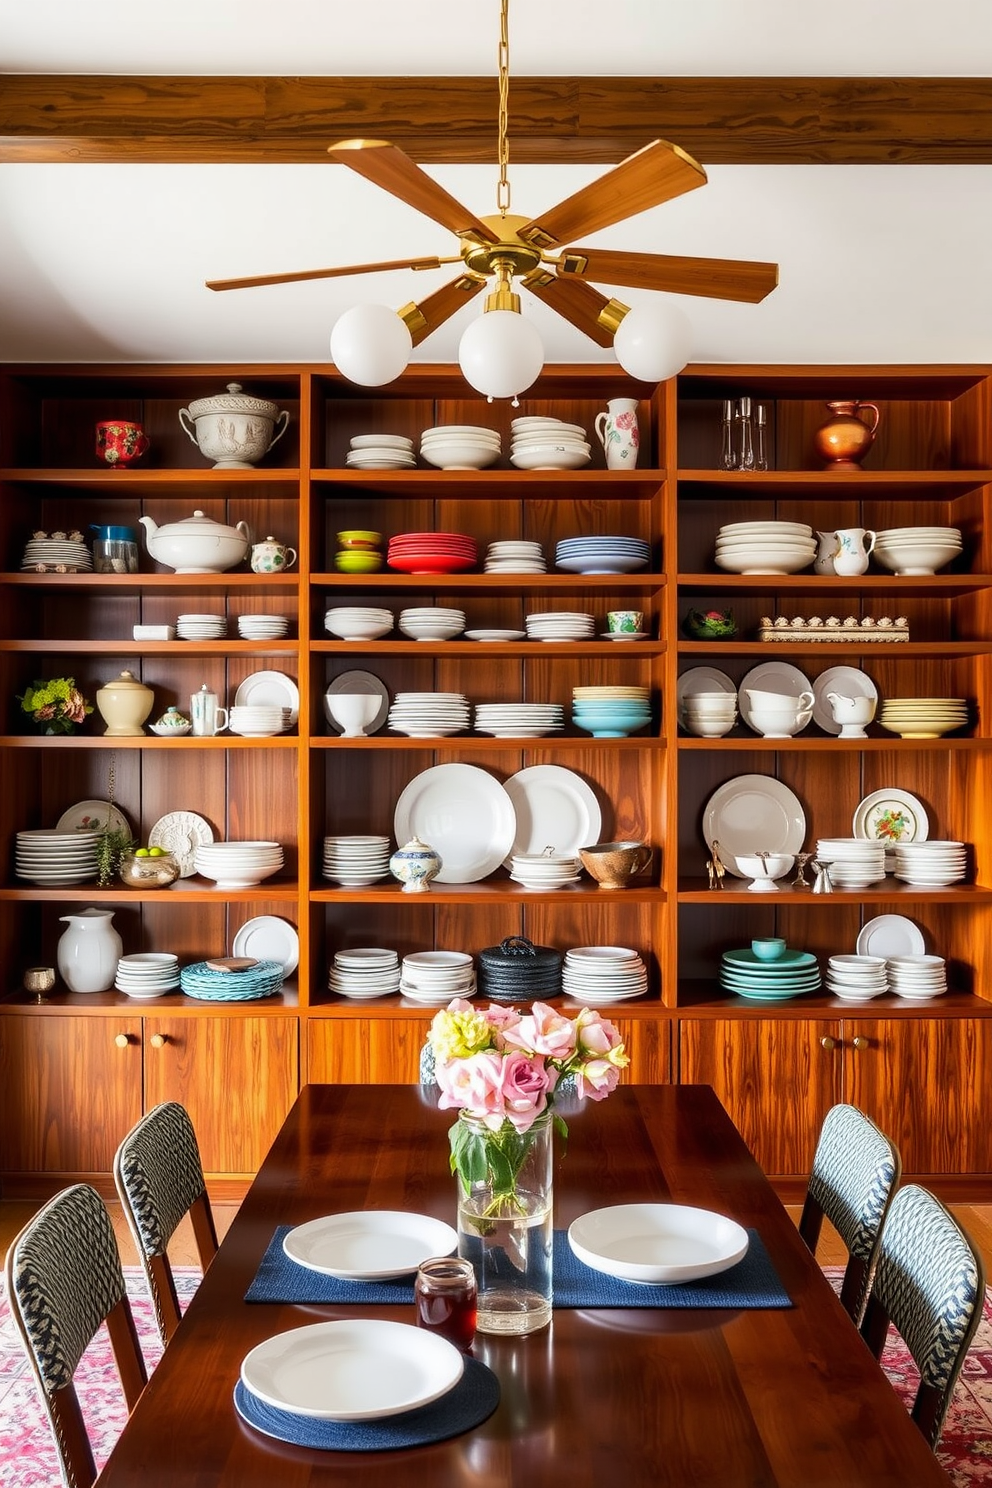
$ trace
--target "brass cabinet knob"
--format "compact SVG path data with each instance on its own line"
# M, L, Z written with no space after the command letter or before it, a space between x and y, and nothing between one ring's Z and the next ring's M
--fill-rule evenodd
M859 1051L868 1049L870 1046L870 1042L866 1037L860 1036L855 1036L852 1040L852 1047Z
M166 1036L160 1033L151 1034L150 1042L152 1047L156 1049L160 1049L164 1047L167 1041Z
M130 1042L129 1036L125 1033L121 1032L116 1035L114 1040L115 1044L118 1048L125 1048L129 1046Z
M836 1046L836 1040L832 1037L828 1035L821 1036L820 1043L822 1048L827 1051L832 1051Z

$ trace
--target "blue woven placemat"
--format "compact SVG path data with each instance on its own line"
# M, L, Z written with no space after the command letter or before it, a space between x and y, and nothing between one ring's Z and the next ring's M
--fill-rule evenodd
M462 1433L480 1424L496 1409L500 1398L499 1381L493 1372L480 1361L466 1357L464 1374L456 1386L440 1399L417 1409L379 1420L360 1422L341 1422L319 1419L272 1407L258 1398L239 1381L234 1390L235 1407L245 1421L268 1436L297 1445L328 1450L360 1452L405 1448L442 1441Z
M565 1231L555 1231L553 1259L554 1308L630 1308L634 1307L751 1309L791 1307L792 1303L756 1230L750 1229L748 1254L735 1267L714 1277L670 1287L630 1283L606 1275L585 1265L572 1253ZM344 1281L304 1268L286 1256L281 1242L291 1227L283 1225L276 1230L244 1299L249 1303L413 1305L413 1278L371 1282Z

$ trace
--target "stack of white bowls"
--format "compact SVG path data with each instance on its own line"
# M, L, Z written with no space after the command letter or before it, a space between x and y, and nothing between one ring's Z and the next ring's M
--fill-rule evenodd
M245 737L269 737L288 731L293 726L293 708L259 704L257 705L233 705L229 711L229 727L232 733Z
M427 1005L444 1005L454 998L471 998L477 990L474 960L467 952L436 950L409 954L403 958L400 985L400 991L408 1000Z
M720 737L728 733L735 725L737 718L737 694L728 692L701 692L684 695L679 707L679 721L689 734L704 737Z
M458 425L433 426L422 433L420 455L428 464L444 470L463 470L482 469L494 463L501 453L501 442L499 432L482 426Z
M43 886L53 887L86 882L98 876L97 847L102 831L60 831L53 829L29 829L17 832L15 842L15 876Z
M647 970L640 956L632 949L612 946L587 946L566 950L562 971L562 987L567 996L592 1006L611 1003L642 996L647 992Z
M840 1000L853 1003L867 1002L888 991L887 963L885 957L855 954L840 954L829 956L825 987Z
M788 574L798 572L811 565L816 555L817 543L808 524L770 520L749 521L726 524L720 528L716 543L715 560L717 567L726 571L745 574Z
M227 620L225 616L212 614L182 614L177 617L176 632L180 639L195 640L207 640L225 638L227 634Z
M115 984L116 988L132 998L139 999L152 998L180 989L178 958L174 953L162 952L127 954L118 960Z
M521 703L495 703L477 704L475 708L475 728L478 732L499 737L539 737L562 729L564 724L564 710L560 704Z
M529 614L525 618L526 631L529 639L545 642L574 641L591 638L595 635L596 619L594 615L581 612L549 612Z
M939 888L963 881L967 872L967 852L964 842L930 840L919 842L893 843L888 846L894 860L894 875L896 879L923 888Z
M500 540L489 543L484 566L485 572L524 573L546 573L546 562L542 546L539 542L524 540Z
M863 889L885 878L886 842L854 838L823 839L817 840L816 857L819 862L828 864L831 882L834 888L840 890L856 890Z
M388 714L389 726L396 732L415 738L445 737L468 729L471 719L471 706L465 695L443 692L424 693L418 692L398 692L395 697Z
M376 607L352 606L336 606L325 612L324 626L329 633L350 642L363 642L384 636L393 629L394 617L391 611Z
M365 887L388 876L392 842L388 836L370 834L326 835L323 841L322 877L348 888Z
M336 952L329 973L328 985L330 991L354 999L370 999L398 992L400 983L399 955L392 949L369 947Z
M877 531L873 555L881 566L901 576L931 576L962 553L962 535L958 528L917 526L882 530Z
M884 728L905 738L934 738L969 725L969 708L967 699L949 698L922 698L884 698L877 720Z
M591 450L584 428L552 417L542 416L532 416L513 419L510 461L516 468L530 470L578 469L589 462Z
M284 638L289 632L289 617L284 615L240 615L237 622L239 635L245 639L262 641Z
M944 959L936 955L922 955L890 956L887 961L887 970L890 990L899 997L911 1001L926 1001L947 991L946 966Z
M557 542L555 562L557 568L568 572L591 575L628 573L648 566L651 556L650 544L642 539L624 536L568 537Z
M412 639L427 642L435 642L453 638L464 631L466 623L465 613L459 609L436 606L405 608L400 613L398 624L400 631Z
M537 890L552 890L577 881L581 872L581 860L576 856L555 853L515 854L511 857L511 878L525 888Z
M280 871L284 863L283 847L277 842L258 840L228 841L197 845L195 849L195 869L203 877L215 880L217 889L232 890L253 887Z
M406 436L386 434L367 434L351 437L350 448L345 461L349 468L364 469L395 469L414 468L415 462L412 439Z

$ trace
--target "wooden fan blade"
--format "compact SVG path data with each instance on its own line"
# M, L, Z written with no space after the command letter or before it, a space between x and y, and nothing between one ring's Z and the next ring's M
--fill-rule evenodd
M576 278L562 279L539 267L519 281L539 299L602 347L609 348L613 343L614 329L599 323L600 312L611 302L589 285Z
M437 257L428 257L322 269L231 279L207 281L205 286L212 290L219 291L362 274L407 269L420 270L435 269L449 263L458 262L457 258L442 259Z
M483 275L466 272L421 301L404 306L398 313L408 326L415 347L453 315L465 304L469 302L486 286L487 280Z
M758 303L774 289L778 282L778 267L775 263L648 254L575 247L562 254L556 265L559 275L631 287L754 303Z
M679 147L663 140L656 140L620 163L614 169L518 230L518 236L527 243L542 249L550 249L572 241L578 234L595 231L672 199L706 183L707 177L702 167Z
M385 141L361 139L340 141L327 149L330 156L458 235L484 245L499 241L492 230L440 186L399 148Z

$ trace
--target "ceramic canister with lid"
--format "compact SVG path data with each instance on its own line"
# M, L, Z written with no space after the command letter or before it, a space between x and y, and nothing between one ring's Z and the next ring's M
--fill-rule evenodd
M215 468L251 469L273 446L286 431L291 416L287 410L280 411L274 402L244 392L240 383L231 382L224 393L195 400L178 412L180 424L190 439L208 459L213 460Z
M96 693L96 702L100 713L107 725L105 734L111 736L125 736L142 735L144 731L142 725L151 712L154 701L154 691L134 676L129 670L125 669L116 678L102 686Z

